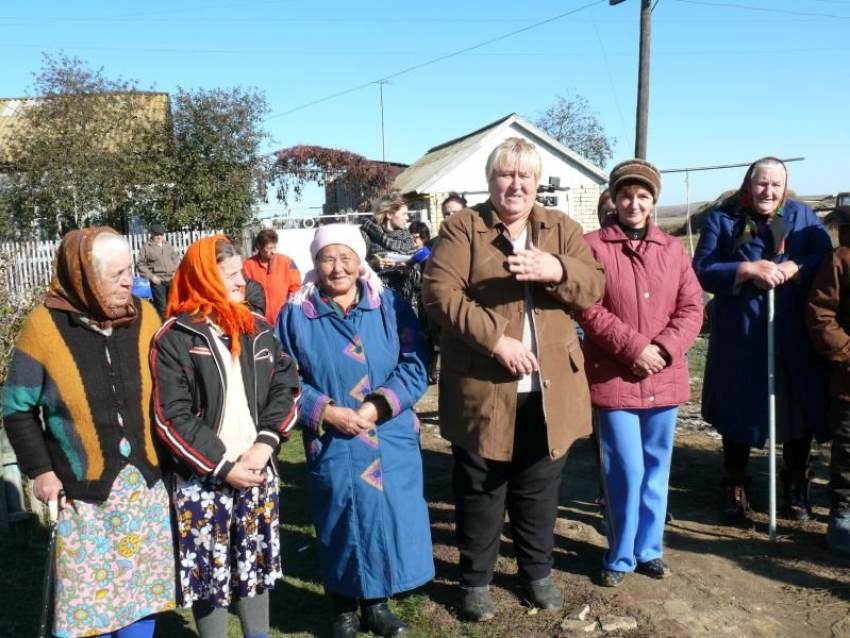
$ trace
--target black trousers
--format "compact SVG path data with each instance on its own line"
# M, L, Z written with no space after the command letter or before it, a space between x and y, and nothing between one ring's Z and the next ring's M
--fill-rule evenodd
M453 486L456 508L456 536L460 554L461 585L469 587L481 587L490 584L498 553L505 512L509 515L515 553L521 577L534 581L548 576L551 571L560 482L567 455L553 461L549 456L541 393L520 394L521 401L517 408L513 459L509 461L491 461L458 446L453 446Z
M170 290L171 281L158 284L151 283L152 302L162 320L164 320L168 298Z
M797 480L802 479L809 464L811 451L812 436L810 432L805 438L788 440L782 445L783 463L784 467L783 472L790 480ZM748 445L736 442L725 437L722 439L724 458L724 465L727 476L726 482L733 484L743 484L747 479L747 471L750 454L750 449Z
M850 509L850 402L833 398L830 409L829 422L832 429L833 438L831 448L830 474L829 487L831 507L835 509Z

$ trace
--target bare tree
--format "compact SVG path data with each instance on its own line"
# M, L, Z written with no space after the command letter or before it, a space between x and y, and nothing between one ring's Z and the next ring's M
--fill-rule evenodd
M564 95L557 96L555 103L539 114L533 123L548 134L600 167L613 158L613 148L616 144L616 138L607 136L603 126L596 113L591 111L588 100L568 89Z

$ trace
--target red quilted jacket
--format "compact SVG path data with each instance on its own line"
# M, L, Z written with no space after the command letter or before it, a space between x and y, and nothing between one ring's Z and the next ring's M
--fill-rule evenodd
M597 261L604 266L606 274L605 296L601 301L575 316L586 333L584 348L586 374L590 385L592 405L606 409L640 409L678 405L690 398L689 376L686 355L699 333L703 317L702 292L682 242L651 225L643 241L630 242L616 223L611 223L585 237ZM659 373L641 379L631 370L639 355L651 342L663 347L670 356L669 365Z

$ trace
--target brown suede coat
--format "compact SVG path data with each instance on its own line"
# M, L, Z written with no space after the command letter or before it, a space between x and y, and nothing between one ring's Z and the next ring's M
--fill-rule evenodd
M819 354L832 362L832 371L830 389L831 396L846 401L850 401L850 247L839 247L834 253L825 259L812 284L806 315L806 322L813 345Z
M491 355L503 334L521 340L525 306L524 285L507 270L504 246L511 247L506 229L489 202L456 213L441 226L439 239L426 267L422 296L429 317L442 327L440 395L439 408L442 435L454 444L490 460L508 461L512 460L518 380ZM534 313L533 318L550 456L557 459L565 454L573 442L591 431L590 402L581 349L570 311L587 308L601 299L604 291L604 273L583 239L581 226L560 212L534 205L529 226L539 248L556 256L563 264L566 278L557 285L533 284Z

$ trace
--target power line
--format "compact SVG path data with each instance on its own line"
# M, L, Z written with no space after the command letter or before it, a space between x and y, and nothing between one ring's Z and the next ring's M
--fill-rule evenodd
M287 115L309 107L368 87L378 82L388 80L457 56L505 39L555 21L601 3L606 0L594 0L596 1L573 10L497 37L482 42L452 53L447 54L403 70L363 84L299 106L284 112L270 116L266 121Z
M616 109L623 131L624 136L630 147L633 146L633 142L628 132L621 109L617 94L616 86L614 82L603 40L599 31L592 8L589 12L590 13L594 28L602 53L607 75L610 83Z
M815 12L802 12L783 9L778 9L763 7L756 7L734 3L710 2L703 0L676 0L682 3L719 7L735 8L740 9L753 11L775 13L798 16L805 16L809 17L813 16L848 20L850 16Z

